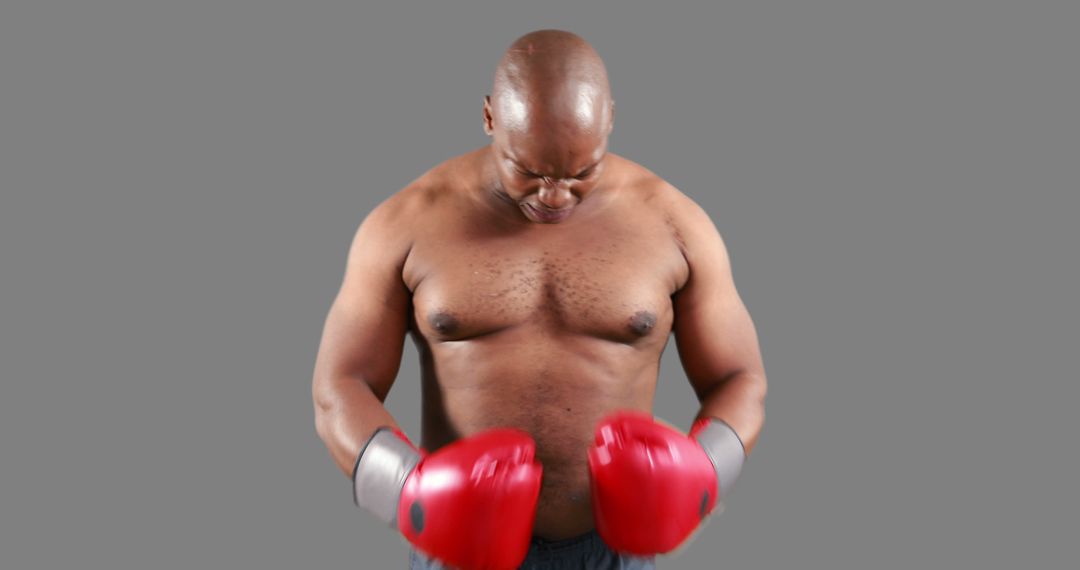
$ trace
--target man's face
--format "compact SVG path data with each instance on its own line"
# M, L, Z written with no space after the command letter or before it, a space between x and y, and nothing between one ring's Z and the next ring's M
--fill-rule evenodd
M504 197L516 203L526 218L535 223L558 223L567 219L576 207L597 185L603 172L609 126L606 120L599 120L596 128L581 128L580 117L512 116L502 122L497 110L493 118L485 104L485 119L488 132L493 136L492 150L494 166Z

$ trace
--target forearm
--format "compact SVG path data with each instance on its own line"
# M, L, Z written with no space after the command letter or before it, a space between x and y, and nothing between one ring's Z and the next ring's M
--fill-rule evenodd
M704 417L716 417L726 422L736 433L742 442L748 457L759 436L764 422L764 402L766 391L766 380L763 375L751 373L739 373L715 387L701 399L701 407L694 420Z
M400 429L397 423L365 382L361 378L344 377L316 381L313 389L317 432L327 447L334 461L347 477L352 477L357 458L363 445L380 426L387 426Z

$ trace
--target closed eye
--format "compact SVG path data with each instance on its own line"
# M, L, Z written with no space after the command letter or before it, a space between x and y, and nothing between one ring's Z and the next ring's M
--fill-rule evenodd
M580 180L581 179L587 178L588 176L592 174L595 169L595 167L591 167L583 171L574 177L575 178Z
M521 175L526 176L530 176L534 177L538 176L515 162L512 165L515 172Z

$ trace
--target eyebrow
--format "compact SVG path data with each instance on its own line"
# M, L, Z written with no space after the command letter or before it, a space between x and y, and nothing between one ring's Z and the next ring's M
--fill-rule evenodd
M514 165L529 174L539 175L521 163L513 157L508 155L508 157ZM573 176L576 177L581 176L596 167L602 161L602 157L601 159L584 168Z

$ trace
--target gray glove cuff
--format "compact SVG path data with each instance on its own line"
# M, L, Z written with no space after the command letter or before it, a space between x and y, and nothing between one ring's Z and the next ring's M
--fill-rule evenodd
M419 462L422 456L406 442L399 437L389 428L384 426L379 428L369 439L359 454L353 475L354 502L358 506L369 510L380 520L392 528L397 527L397 512L402 490L408 476Z
M718 480L718 499L722 499L730 491L741 471L746 458L745 449L736 432L725 422L717 418L712 418L708 424L696 434L696 439L706 452L716 469Z

